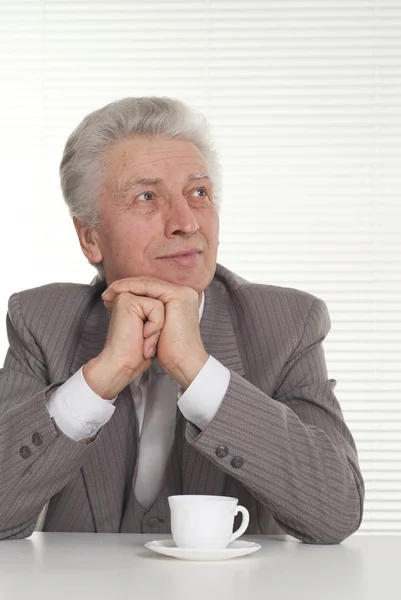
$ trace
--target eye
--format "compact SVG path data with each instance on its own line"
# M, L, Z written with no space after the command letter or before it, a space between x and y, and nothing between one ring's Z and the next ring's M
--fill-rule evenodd
M198 188L193 192L198 193L196 192L201 192L201 194L199 194L199 197L206 197L207 195L207 191L203 188Z
M148 201L153 199L153 193L149 192L145 192L138 196L138 197L139 200L144 199L142 200Z

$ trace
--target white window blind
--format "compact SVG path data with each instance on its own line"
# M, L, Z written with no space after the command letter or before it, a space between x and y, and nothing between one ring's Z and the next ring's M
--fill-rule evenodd
M327 302L333 325L325 346L330 377L338 381L336 392L357 444L367 491L362 532L401 533L401 244L400 240L401 146L401 0L197 0L185 1L0 0L0 24L1 230L2 282L0 308L5 318L7 299L12 292L52 281L90 281L94 274L81 252L59 190L58 167L65 139L85 114L115 99L132 95L171 95L203 110L212 122L224 170L223 200L219 261L250 280L309 291ZM0 341L1 360L8 346L3 325Z

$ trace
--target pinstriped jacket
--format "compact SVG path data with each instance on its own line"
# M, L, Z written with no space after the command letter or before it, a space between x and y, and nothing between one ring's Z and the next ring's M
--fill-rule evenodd
M358 529L363 512L364 486L354 442L334 393L336 381L328 378L322 342L330 330L330 321L325 302L307 293L289 288L250 283L218 264L215 277L205 292L205 304L200 326L204 348L230 370L230 384L216 416L203 432L177 412L175 440L167 466L163 488L149 512L139 506L132 493L136 473L138 442L135 410L129 386L118 395L115 413L90 445L82 445L70 439L60 431L46 409L47 395L103 349L108 327L108 314L100 297L105 285L97 278L90 284L54 283L11 295L6 323L10 344L0 376L0 539L24 538L32 534L42 508L49 503L43 529L48 531L129 532L170 532L168 494L211 494L236 496L249 510L251 518L247 533L288 533L307 543L338 543Z

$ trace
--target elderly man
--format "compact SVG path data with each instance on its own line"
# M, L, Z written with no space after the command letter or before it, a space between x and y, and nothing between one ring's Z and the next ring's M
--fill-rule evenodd
M55 283L17 293L10 297L7 324L10 345L0 377L0 539L29 537L40 519L44 531L170 533L167 497L173 494L210 494L236 496L251 514L248 533L288 533L307 543L338 543L357 529L362 517L364 490L355 445L333 391L336 381L328 379L322 343L331 326L325 302L299 290L250 283L216 263L219 229L218 211L219 171L205 120L179 101L162 98L125 98L88 115L67 140L60 168L62 188L85 256L99 271L91 285Z

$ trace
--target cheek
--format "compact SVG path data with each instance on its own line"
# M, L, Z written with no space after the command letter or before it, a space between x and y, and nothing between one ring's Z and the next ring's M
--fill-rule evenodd
M118 233L117 240L117 245L125 255L135 262L143 262L147 260L147 256L150 252L155 239L155 228L153 224L147 220L139 219L128 222L125 222L123 228L122 227Z
M218 244L219 230L219 218L217 213L211 217L210 214L206 217L204 222L205 224L203 229L204 235L208 243L209 248L212 249L217 248Z

